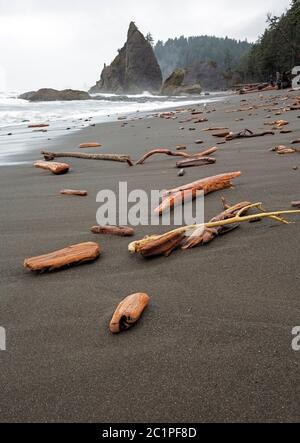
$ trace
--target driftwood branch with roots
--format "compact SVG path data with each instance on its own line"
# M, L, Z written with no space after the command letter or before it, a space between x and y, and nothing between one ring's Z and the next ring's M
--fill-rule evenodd
M208 243L218 236L231 231L237 227L242 223L251 222L268 218L286 224L290 223L281 217L284 215L300 214L300 210L284 211L265 212L261 203L250 204L249 202L243 202L231 207L226 207L225 211L214 218L208 223L195 225L185 226L166 233L167 234L148 236L141 240L130 243L128 249L131 254L139 253L144 257L151 257L163 255L168 256L176 249L180 247L184 250ZM258 213L251 215L246 215L250 209L258 209Z
M252 131L248 129L244 129L244 130L237 133L231 133L229 134L225 137L226 141L230 141L236 139L247 138L251 138L264 136L269 135L275 135L274 131L265 131L257 133L255 133Z

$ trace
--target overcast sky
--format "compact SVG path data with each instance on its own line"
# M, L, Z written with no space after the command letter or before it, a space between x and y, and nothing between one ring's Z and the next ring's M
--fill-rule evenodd
M85 89L94 84L100 75L104 62L110 63L125 42L128 25L131 20L135 21L140 30L145 33L150 31L156 41L182 35L207 35L225 36L253 41L264 31L267 12L280 14L290 5L290 0L161 0L0 0L0 69L6 73L6 85L9 90L25 91L45 87L63 88L67 87Z

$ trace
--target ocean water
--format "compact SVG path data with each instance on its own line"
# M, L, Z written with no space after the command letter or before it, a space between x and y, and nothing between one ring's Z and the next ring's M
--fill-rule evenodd
M94 94L95 100L62 102L46 102L32 103L19 99L17 92L5 93L0 93L0 165L17 164L21 163L20 154L34 145L53 138L71 131L78 131L93 124L115 121L120 117L127 116L137 117L146 116L151 112L187 105L210 103L221 100L225 96L220 93L213 93L208 96L203 95L199 97L172 97L154 96L146 92L142 94L122 96L111 94ZM46 133L38 130L29 129L28 124L42 123L49 124Z

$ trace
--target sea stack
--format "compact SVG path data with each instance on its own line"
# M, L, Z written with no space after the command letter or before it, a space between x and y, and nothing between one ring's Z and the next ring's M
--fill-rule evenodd
M140 93L144 91L148 91L156 94L161 89L162 81L162 75L161 70L151 45L138 29L134 22L131 21L128 32L127 41L119 53L110 66L104 66L100 79L95 86L90 89L89 93L96 93L100 92L111 93Z

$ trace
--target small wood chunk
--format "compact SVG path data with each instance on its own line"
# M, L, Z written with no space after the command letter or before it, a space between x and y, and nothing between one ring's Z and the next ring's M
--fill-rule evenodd
M42 128L49 127L49 124L30 124L29 123L28 128Z
M185 175L185 171L186 170L182 169L178 172L177 176L178 174L178 177L183 177Z
M65 163L50 162L44 161L38 161L34 163L34 167L50 171L51 172L56 175L60 175L69 172L70 167L71 166Z
M95 226L91 228L91 232L95 234L99 234L114 235L124 237L129 237L134 235L134 231L133 229L129 227L117 226Z
M187 148L187 146L183 145L178 145L176 148L177 151L186 150Z
M201 139L197 140L193 143L198 144L203 144L203 140L199 140Z
M300 143L300 138L295 140L294 140L290 143L292 144L296 144Z
M102 145L98 143L94 142L90 142L92 143L83 143L79 145L79 148L94 148L101 147Z
M27 259L24 262L24 267L32 271L42 272L43 271L51 271L73 265L96 260L100 255L101 251L99 245L96 243L90 242L75 245L47 254Z
M130 328L135 324L136 324L141 317L144 311L149 304L150 298L147 294L143 293L136 293L138 294L133 294L124 299L118 306L114 314L110 323L110 330L113 334L117 334Z
M83 190L77 190L65 189L60 191L60 194L64 195L77 196L86 196L88 195L87 191Z

